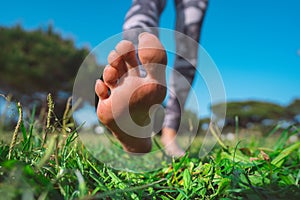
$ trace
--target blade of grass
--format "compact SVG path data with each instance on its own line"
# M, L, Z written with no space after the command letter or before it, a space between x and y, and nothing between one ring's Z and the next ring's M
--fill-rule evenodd
M12 153L17 141L18 132L22 123L23 115L22 107L19 101L17 105L18 108L19 116L17 124L14 131L11 143L9 148L8 159L11 159Z
M280 167L281 167L283 163L282 161L294 151L299 149L300 147L300 141L286 148L282 151L281 152L279 155L272 160L271 164L274 165L279 168Z
M31 140L33 132L34 124L35 114L36 110L36 106L34 106L32 112L29 123L30 124L29 131L28 130L29 134L30 135L26 136L26 130L23 123L22 122L21 128L23 135L23 139L24 139L22 151L30 151L31 147Z
M279 149L282 149L288 140L289 136L289 131L292 127L290 125L290 127L286 129L281 133L279 138L276 143L274 149L275 151Z
M295 185L299 186L300 174L300 168L299 170L296 178Z
M239 136L239 117L237 116L235 116L235 128L236 140L238 140Z
M84 198L82 197L86 196L87 192L87 189L86 184L82 175L79 170L75 170L75 174L77 178L78 182L79 196L80 198Z
M212 123L210 123L209 130L210 130L212 134L215 138L219 144L224 150L228 152L228 148L227 147L223 142L220 137L221 134L220 131L217 126Z
M188 193L190 191L192 184L191 175L188 169L185 169L183 173L183 184L185 193Z
M62 130L63 134L67 134L65 133L70 132L69 126L68 128L67 126L67 122L70 118L69 114L70 112L72 97L69 97L67 101L67 103L64 111L62 123Z
M42 147L46 142L47 138L49 131L50 133L51 124L51 120L54 109L54 103L52 97L53 96L49 93L47 97L48 110L47 115L46 122L46 126L45 133L43 138Z
M49 143L48 147L47 147L45 152L44 155L39 162L38 164L37 162L36 168L39 170L43 167L48 160L52 154L54 150L56 142L56 137L58 137L58 135L54 135L56 136L51 137L51 139Z

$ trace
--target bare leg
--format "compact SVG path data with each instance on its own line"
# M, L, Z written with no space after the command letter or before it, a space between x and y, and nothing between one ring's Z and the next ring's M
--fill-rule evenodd
M175 33L177 54L174 65L174 69L182 75L178 77L178 73L172 73L170 80L170 90L174 93L171 93L167 103L166 111L166 115L163 126L162 133L162 142L166 148L167 153L174 156L180 156L184 155L184 152L176 142L176 133L179 131L180 117L183 111L184 105L190 89L190 86L193 81L196 69L198 44L185 39L185 36ZM208 1L206 0L175 0L176 10L176 31L180 32L196 41L199 41L201 27ZM188 81L181 81L182 77L183 77Z
M151 133L148 133L149 137L143 138L131 136L122 130L122 128L117 125L116 121L122 118L131 117L138 125L145 125L145 124L149 118L149 110L152 105L157 104L161 104L165 97L166 89L164 86L165 82L165 66L167 62L167 59L165 51L161 43L155 35L148 33L142 33L139 38L139 47L138 54L141 62L147 73L147 76L143 78L139 77L138 63L133 43L125 40L121 41L116 47L116 50L111 52L108 58L109 65L105 69L103 75L104 82L98 79L95 86L95 91L100 99L97 109L97 114L99 119L107 128L111 130L113 134L121 143L125 151L135 153L146 153L150 151L152 146L150 137ZM125 110L129 106L130 111L130 116L124 116ZM132 93L129 103L124 101L128 95ZM127 81L129 76L135 78L134 81ZM108 87L111 91L111 95L108 95ZM117 104L112 105L112 101L117 102ZM123 98L118 98L116 97L125 97Z

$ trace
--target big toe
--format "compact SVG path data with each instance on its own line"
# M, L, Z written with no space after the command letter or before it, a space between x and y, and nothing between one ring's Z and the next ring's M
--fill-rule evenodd
M155 35L146 32L139 34L139 39L138 52L139 58L142 64L153 63L161 64L166 65L167 63L167 58L166 54L165 49L159 40Z
M160 79L164 80L165 72L165 66L167 63L167 59L166 52L163 46L159 40L155 35L146 32L139 35L139 39L138 52L139 58L143 66L151 77L155 79Z

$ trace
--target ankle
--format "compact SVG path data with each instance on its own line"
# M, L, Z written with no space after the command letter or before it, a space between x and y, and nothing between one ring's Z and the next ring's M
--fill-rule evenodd
M165 145L175 140L176 138L176 134L177 134L176 130L175 130L171 128L164 127L162 130L162 134L161 139L162 143Z

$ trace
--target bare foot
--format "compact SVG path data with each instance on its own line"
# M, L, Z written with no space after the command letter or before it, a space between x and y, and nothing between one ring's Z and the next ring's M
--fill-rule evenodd
M134 44L125 40L121 41L109 55L108 60L109 65L105 67L103 74L104 82L98 79L95 86L95 91L100 100L97 109L97 115L99 119L107 128L111 130L113 134L121 143L125 151L135 153L146 153L150 151L152 147L151 138L151 131L148 133L138 133L132 134L120 127L118 122L131 119L138 125L143 126L149 124L149 110L153 104L161 104L164 99L166 94L165 79L165 66L167 62L166 52L164 48L157 37L149 33L142 33L139 37L138 54L141 62L147 73L146 77L140 77ZM109 96L108 92L109 88L111 92ZM142 134L140 137L135 134ZM130 114L127 111L129 108Z
M179 146L176 140L176 131L170 128L166 128L166 127L162 129L162 132L161 141L165 148L166 153L170 156L179 157L181 157L185 155L185 153L183 149Z

